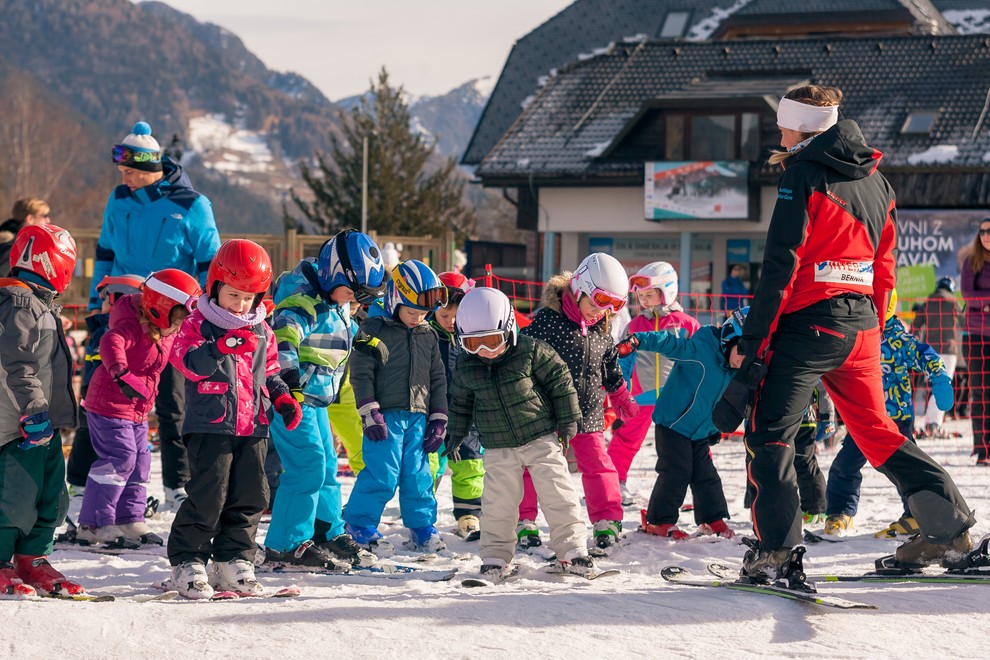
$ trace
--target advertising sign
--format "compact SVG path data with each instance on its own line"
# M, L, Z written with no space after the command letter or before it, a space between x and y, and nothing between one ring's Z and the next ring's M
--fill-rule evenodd
M746 219L748 215L748 173L749 163L745 161L699 161L689 162L674 161L670 162L646 162L645 167L645 220L697 219Z

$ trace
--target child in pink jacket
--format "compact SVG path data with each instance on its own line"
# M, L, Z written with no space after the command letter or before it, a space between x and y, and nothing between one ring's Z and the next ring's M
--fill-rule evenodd
M639 406L639 413L614 430L608 449L608 454L618 472L623 506L633 505L634 500L626 484L630 466L652 424L652 415L662 388L674 363L655 352L635 352L619 360L623 374L630 384L629 388ZM637 295L641 313L626 326L625 336L638 332L667 330L676 331L677 337L688 338L701 327L698 321L685 313L678 301L678 274L668 262L653 262L645 266L629 279L631 292Z
M177 269L164 269L150 275L142 285L141 293L122 296L112 308L108 330L100 341L101 366L94 372L87 391L86 412L92 446L98 458L90 467L75 539L87 543L116 542L120 538L161 545L163 541L144 522L150 466L147 417L154 404L160 376L169 359L175 335L201 290L193 277Z
M267 311L261 300L273 280L270 257L261 246L244 238L226 241L217 252L207 273L207 292L181 327L170 362L185 376L185 412L182 433L189 455L191 477L186 486L188 497L177 512L169 535L167 551L173 574L165 584L189 599L209 599L218 591L231 591L243 596L260 596L264 591L254 574L254 559L258 548L255 537L262 513L268 505L268 487L264 468L270 424L275 413L281 415L289 431L301 421L302 409L281 377L274 332L265 321ZM209 576L205 564L212 559Z

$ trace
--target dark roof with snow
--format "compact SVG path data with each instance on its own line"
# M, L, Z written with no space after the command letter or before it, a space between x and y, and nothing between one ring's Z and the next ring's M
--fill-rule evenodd
M885 153L885 168L922 168L985 169L990 161L990 95L990 36L836 38L686 43L656 42L622 43L607 53L567 67L554 76L481 163L477 172L487 185L532 179L545 182L641 182L644 155L622 140L650 108L679 103L681 107L709 107L736 98L763 108L771 132L774 126L771 102L791 86L808 82L839 87L845 92L841 115L859 122L869 143ZM912 111L936 111L935 121L928 134L901 134L901 128ZM779 135L766 135L775 142Z
M719 34L737 24L763 20L800 22L816 21L827 15L832 21L842 17L848 22L909 14L916 34L951 34L953 27L963 33L990 32L990 9L984 0L735 0L578 0L515 43L463 157L465 164L478 164L520 115L525 103L537 93L546 79L558 69L602 50L611 43L634 37L656 40L660 38L671 12L688 12L687 22L681 38L687 42L719 38Z

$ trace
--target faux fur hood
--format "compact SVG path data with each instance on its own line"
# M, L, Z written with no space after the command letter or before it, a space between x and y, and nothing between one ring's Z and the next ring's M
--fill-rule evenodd
M542 294L540 302L541 307L545 307L562 314L561 295L569 286L569 282L572 274L570 271L563 271L562 273L552 276L545 285Z

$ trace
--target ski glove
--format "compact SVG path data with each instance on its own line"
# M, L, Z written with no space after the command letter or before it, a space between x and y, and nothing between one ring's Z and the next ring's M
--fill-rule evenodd
M610 400L619 418L626 420L634 418L639 413L639 406L633 398L623 381L620 389L609 393Z
M763 361L751 356L747 356L740 367L733 376L714 409L712 415L712 420L715 427L724 433L732 433L737 429L744 419L750 415L756 391L768 371Z
M817 428L815 442L824 442L830 439L835 435L836 431L834 423L830 420L821 420L817 422Z
M253 353L258 347L258 338L256 334L247 327L230 329L227 333L217 340L216 345L221 354L228 355L240 355Z
M48 412L44 411L27 416L20 417L20 426L22 435L25 439L18 444L18 447L23 450L31 449L35 447L47 445L52 439L54 434L54 430L50 422Z
M616 346L619 357L625 357L631 354L637 350L640 342L636 337L635 334L631 334L626 338L616 344Z
M114 377L115 382L126 397L130 399L135 399L139 401L147 401L150 396L150 392L140 378L139 378L125 369Z
M578 426L576 422L571 422L559 426L557 432L558 440L562 447L563 452L566 454L569 448L569 442L578 434Z
M283 381L289 388L290 395L298 402L302 404L304 400L304 395L300 383L300 378L298 369L285 369L280 375Z
M302 412L300 404L291 394L283 393L274 400L273 405L275 409L281 416L284 422L287 431L292 431L298 427L302 419Z
M447 419L447 415L445 411L437 411L430 414L424 437L423 449L427 453L437 452L443 443L444 436L446 435Z
M378 402L373 399L365 399L358 403L358 412L361 416L365 437L372 441L378 442L386 440L388 436L387 426L379 406Z
M458 462L461 460L459 450L466 438L455 438L448 436L445 442L445 447L443 452L441 453L441 457L448 457L451 462Z
M950 377L943 372L931 378L931 386L937 408L941 411L946 411L951 410L954 404L954 394Z
M389 355L388 349L385 343L376 337L370 335L361 328L356 335L353 341L353 348L354 350L374 358L381 366L387 363Z

